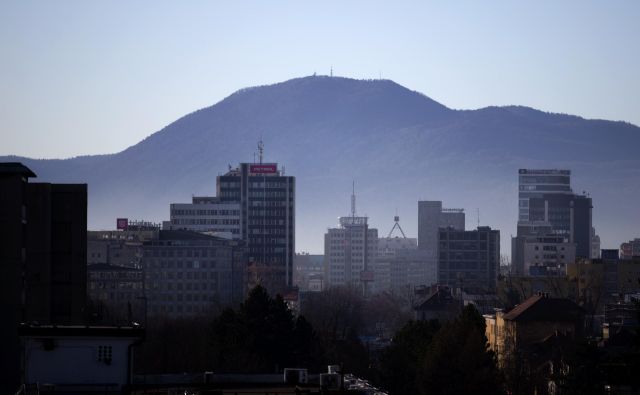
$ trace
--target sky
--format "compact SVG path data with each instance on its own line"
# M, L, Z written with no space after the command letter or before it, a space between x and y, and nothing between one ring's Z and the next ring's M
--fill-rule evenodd
M88 2L86 1L0 1L0 155L12 154L37 158L57 158L119 152L184 115L216 103L240 88L273 83L315 73L358 78L387 78L456 109L473 109L493 105L524 105L543 110L611 120L624 120L640 126L640 1L442 1L383 1L183 1Z

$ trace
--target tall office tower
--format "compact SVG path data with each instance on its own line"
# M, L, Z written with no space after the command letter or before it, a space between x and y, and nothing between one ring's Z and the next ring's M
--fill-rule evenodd
M474 293L494 293L496 289L496 280L499 273L500 255L500 235L499 230L493 230L489 227L479 227L475 230L466 231L449 228L439 228L439 250L438 283L455 288L461 288L467 292Z
M575 254L577 258L588 258L592 256L592 220L591 216L592 204L591 198L573 193L570 184L570 170L541 170L519 169L519 218L517 228L517 235L512 241L512 263L516 274L531 275L525 272L525 267L537 266L529 262L524 262L523 245L529 239L534 239L545 236L555 236L559 241L559 245L565 243L575 244ZM562 273L556 268L550 268L552 272ZM537 268L535 272L542 273L546 272Z
M378 230L368 227L368 217L360 217L356 215L355 204L355 190L351 197L351 216L339 217L339 228L329 228L324 239L325 252L324 257L325 283L327 287L346 286L357 288L362 290L363 295L368 296L371 292L374 279L374 264L377 253Z
M20 163L0 163L0 244L0 313L3 323L0 327L0 372L0 393L16 393L19 382L19 342L17 330L19 322L37 321L41 323L70 324L80 322L86 298L86 221L87 193L86 184L76 185L50 184L28 184L28 178L37 176L29 169Z
M241 163L237 168L229 170L226 174L217 177L217 196L221 203L240 202L240 237L247 242L249 263L248 274L249 287L260 283L272 294L286 292L292 285L292 268L295 249L295 176L284 176L284 170L278 168L277 163Z
M425 257L425 276L423 284L430 285L437 282L438 268L438 240L440 228L452 228L456 230L464 231L465 227L465 214L463 209L452 209L442 208L442 201L418 201L418 248L424 251Z
M531 198L539 198L546 194L573 195L570 185L570 170L564 170L552 169L548 170L526 169L519 169L519 209L518 224L523 223L523 227L528 222L534 222L540 219L530 217L529 204Z

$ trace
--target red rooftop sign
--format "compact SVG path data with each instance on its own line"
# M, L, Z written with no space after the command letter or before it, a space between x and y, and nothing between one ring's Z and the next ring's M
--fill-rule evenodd
M249 169L250 173L254 173L267 174L276 173L277 171L277 164L252 164Z
M127 230L128 226L128 218L117 218L117 229L120 230Z

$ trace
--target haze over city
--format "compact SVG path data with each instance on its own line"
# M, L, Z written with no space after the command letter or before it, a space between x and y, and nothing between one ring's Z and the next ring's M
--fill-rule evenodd
M499 395L640 394L640 99L640 3L634 1L444 2L419 1L235 2L49 2L28 0L0 5L0 373L0 393L22 395L69 394L212 394L407 395L494 394Z

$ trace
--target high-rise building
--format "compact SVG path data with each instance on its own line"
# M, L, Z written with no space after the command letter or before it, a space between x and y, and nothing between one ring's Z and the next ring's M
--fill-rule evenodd
M439 246L438 283L454 288L460 288L466 292L475 293L494 293L496 289L496 280L499 273L500 257L500 232L489 227L479 227L475 230L458 230L450 228L439 228Z
M437 281L438 271L438 240L440 228L450 228L461 231L465 230L465 214L463 209L454 209L442 208L442 201L418 201L418 248L424 252L425 262L424 280L421 284L430 285Z
M592 200L588 196L573 194L570 183L570 170L549 169L545 170L533 169L519 169L519 218L517 226L517 235L512 241L512 262L514 274L525 275L532 275L526 271L524 267L536 267L536 272L561 273L556 267L550 267L547 271L540 269L539 263L524 261L525 257L523 248L524 244L535 244L536 240L541 237L557 240L556 247L560 249L568 244L575 244L575 257L589 258L593 255L592 219L591 215L592 207Z
M3 323L0 327L0 393L15 393L19 384L20 374L18 327L19 322L37 321L41 323L74 324L81 322L86 298L86 231L87 189L86 184L73 185L69 184L28 183L28 179L36 176L30 169L20 163L0 163L0 244L0 314Z
M324 238L324 257L325 283L327 287L346 286L361 289L364 296L373 292L374 270L375 259L377 254L378 231L374 228L368 228L368 217L361 217L356 215L355 204L355 190L351 198L351 216L339 217L339 228L329 228Z
M295 176L284 176L284 170L278 168L277 163L241 163L237 168L229 170L226 174L217 177L217 196L221 203L239 203L240 215L240 236L247 243L249 264L248 271L249 287L259 283L272 293L284 293L292 287L293 263L295 248Z

